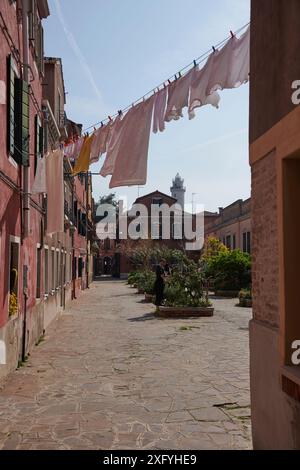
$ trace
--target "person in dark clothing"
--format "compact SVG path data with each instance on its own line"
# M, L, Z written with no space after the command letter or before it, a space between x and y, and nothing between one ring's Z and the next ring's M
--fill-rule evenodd
M154 288L155 290L155 296L156 296L155 300L155 304L156 306L160 306L162 304L164 296L164 290L165 284L164 280L165 272L165 264L166 264L165 260L161 260L161 261L158 266L157 264L156 271L156 279Z

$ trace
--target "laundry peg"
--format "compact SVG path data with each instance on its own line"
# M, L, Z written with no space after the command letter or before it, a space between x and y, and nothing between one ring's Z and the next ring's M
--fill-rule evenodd
M182 77L180 70L178 73L179 78L181 78L181 75Z
M231 37L234 38L235 37L234 33L230 30Z
M122 114L122 110L118 110L118 114L121 118Z
M193 62L195 68L196 66L197 68L197 63L195 59Z
M171 81L172 80L168 79L168 84L171 85Z
M214 46L212 46L213 52L214 54L216 51L216 50Z
M177 81L177 75L175 73L174 79L175 77L175 81Z
M101 123L101 127L105 126L104 125L102 120Z

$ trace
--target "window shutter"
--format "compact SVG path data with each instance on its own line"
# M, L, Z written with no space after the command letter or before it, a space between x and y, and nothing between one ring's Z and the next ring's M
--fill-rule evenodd
M13 65L13 60L11 54L8 58L7 63L8 80L7 81L8 85L7 89L8 93L7 119L8 123L7 124L7 143L8 151L10 155L14 156L15 152L14 141L15 137L14 133L15 119L15 76Z
M26 81L16 78L16 89L15 112L15 130L17 153L21 159L22 166L29 166L29 99L29 85Z

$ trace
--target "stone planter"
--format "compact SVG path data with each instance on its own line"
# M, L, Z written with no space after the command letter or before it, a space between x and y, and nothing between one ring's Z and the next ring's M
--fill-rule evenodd
M155 314L162 317L177 318L200 317L209 317L213 316L214 311L214 307L169 307L159 306Z
M238 306L241 307L253 308L252 307L252 299L240 299L239 302Z
M154 295L145 293L145 302L150 303L154 303L155 296Z
M215 292L215 296L223 297L228 298L237 298L239 295L239 291L223 290L218 290L216 291Z

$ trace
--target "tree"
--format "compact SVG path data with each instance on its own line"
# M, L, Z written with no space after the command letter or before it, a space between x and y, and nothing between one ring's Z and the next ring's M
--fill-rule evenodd
M99 205L106 204L112 205L115 207L119 206L118 205L118 201L116 198L116 193L110 193L107 195L101 196L98 203Z

